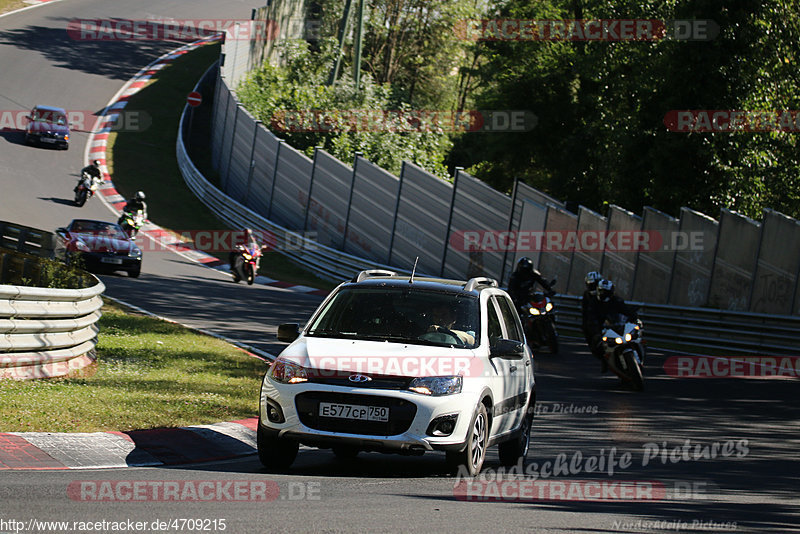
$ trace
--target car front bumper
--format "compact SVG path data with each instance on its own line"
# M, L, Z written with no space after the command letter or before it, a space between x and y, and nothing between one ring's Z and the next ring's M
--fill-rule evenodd
M261 431L271 436L294 440L306 445L324 448L340 445L354 446L362 450L411 454L418 454L434 450L460 450L464 447L479 398L468 393L435 397L402 390L368 390L310 383L290 385L277 383L269 378L262 385L260 404ZM322 417L318 416L320 402L333 402L362 406L390 406L390 420L383 431L380 424L373 425L348 419ZM427 433L432 421L445 416L456 416L455 428L448 436L434 436ZM270 421L267 410L268 403L279 407L283 417L283 422ZM407 419L398 422L398 417Z

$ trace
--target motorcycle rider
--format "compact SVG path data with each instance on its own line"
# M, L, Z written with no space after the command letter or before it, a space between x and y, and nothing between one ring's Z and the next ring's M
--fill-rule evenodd
M81 168L80 177L77 184L83 179L84 174L88 174L91 178L92 182L97 183L102 182L102 173L100 169L100 160L93 160L91 163L82 169ZM74 189L74 193L78 191L78 185L76 185Z
M146 197L143 191L138 191L133 198L129 199L126 203L122 210L123 214L126 213L135 213L140 210L142 211L144 219L148 219L147 210L147 206L145 201Z
M601 337L601 327L602 323L598 322L598 309L597 288L598 284L603 278L602 274L597 271L590 271L585 277L585 284L586 288L583 294L581 302L582 318L582 328L587 345L590 347L592 354L601 361L602 368L602 372L607 372L607 365L603 355L603 349Z
M602 327L607 319L614 315L619 314L625 315L631 323L638 321L638 315L635 308L626 304L624 300L614 294L615 289L612 280L603 279L597 283L596 296L596 305L587 307L586 327L591 335L590 345L593 354L601 359L602 367L602 372L606 372L607 366L604 356L602 336Z
M555 295L552 289L553 282L549 282L543 277L539 271L534 268L533 261L527 257L523 257L518 262L515 270L510 277L508 287L508 292L517 309L526 305L534 288L537 283L543 287L545 293L549 296Z
M233 276L235 282L239 282L243 273L239 273L235 267L235 263L237 255L240 254L243 249L248 251L251 255L255 256L262 248L256 239L252 230L248 228L244 230L244 244L236 244L236 249L229 253L229 260L230 270Z

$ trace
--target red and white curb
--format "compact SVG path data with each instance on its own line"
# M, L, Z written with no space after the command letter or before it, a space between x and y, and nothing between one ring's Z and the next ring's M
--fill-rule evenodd
M108 138L115 122L126 106L130 97L143 89L154 75L174 60L196 48L217 40L220 36L213 36L181 47L162 56L141 70L122 87L105 108L92 129L85 153L85 161L99 160L104 182L99 189L99 197L118 217L127 200L116 190L108 170L106 157ZM223 272L229 272L229 265L215 257L200 251L184 247L178 237L168 243L163 242L170 233L148 220L143 226L140 234L166 247L185 258ZM255 279L255 283L284 291L322 296L326 296L330 291L281 281L258 275Z
M38 470L112 468L175 465L225 460L251 455L257 451L256 440L257 417L247 419L203 425L122 432L65 433L17 432L0 433L0 470Z

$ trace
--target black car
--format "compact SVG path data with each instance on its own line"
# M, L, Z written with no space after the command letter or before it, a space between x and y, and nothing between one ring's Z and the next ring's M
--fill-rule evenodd
M70 133L66 111L61 108L46 106L35 106L27 117L28 121L26 128L25 141L30 144L36 142L40 144L54 146L65 150L68 149Z
M82 258L85 269L94 272L126 271L132 278L140 275L142 259L142 251L116 223L93 220L75 219L65 228L57 228L56 233L64 242L65 255L68 260L77 256Z

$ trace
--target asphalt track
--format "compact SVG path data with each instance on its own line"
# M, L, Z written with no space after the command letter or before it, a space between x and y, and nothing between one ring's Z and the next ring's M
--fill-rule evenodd
M353 462L339 462L329 451L303 450L290 473L265 473L255 457L174 467L26 471L0 470L0 531L82 532L96 526L70 522L135 521L147 523L143 531L173 532L191 530L221 531L248 532L540 531L544 532L797 531L800 425L796 379L674 379L663 372L664 355L653 352L647 361L645 393L620 390L612 376L602 376L580 343L565 343L561 356L537 355L539 409L534 426L529 477L548 484L571 483L569 491L549 495L511 499L505 487L506 502L464 502L438 454L415 458L362 454ZM24 110L41 103L99 112L124 83L142 67L180 44L157 42L83 42L71 40L63 29L71 18L247 18L258 2L136 1L64 0L0 18L0 109ZM233 285L228 276L168 252L146 256L141 279L105 275L109 294L163 316L224 335L274 353L282 347L274 338L277 323L304 320L321 298L267 287ZM40 228L60 227L77 215L112 220L113 213L94 199L80 210L69 203L78 168L82 168L86 133L77 132L67 153L25 146L19 132L2 132L0 142L0 218ZM270 499L227 499L225 492L203 502L186 495L174 502L153 498L97 501L90 493L74 493L75 484L88 481L181 481L225 483L245 480L268 485ZM588 500L588 482L642 487L645 482L658 489L656 498L629 498L610 488L606 499ZM629 452L625 465L616 464L613 475L589 466L611 461L612 449L616 459ZM69 521L70 525L33 525L32 521ZM498 468L495 451L490 452L486 468ZM559 475L546 477L564 454ZM151 524L155 520L168 521L166 528ZM23 520L22 530L7 523Z

